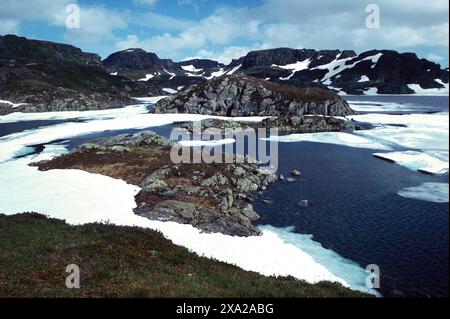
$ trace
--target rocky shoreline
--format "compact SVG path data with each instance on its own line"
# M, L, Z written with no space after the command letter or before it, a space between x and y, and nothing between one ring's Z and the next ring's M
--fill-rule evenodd
M203 132L208 129L216 129L225 132L232 129L235 133L239 130L256 130L260 128L269 129L275 128L278 130L278 134L282 135L300 133L334 132L360 130L364 128L352 121L342 118L313 115L303 115L305 116L283 117L269 117L255 124L250 122L240 121L231 121L216 119L207 119L200 121L199 129ZM192 122L188 122L181 125L182 128L186 129L190 132L193 132L194 126Z
M260 169L255 162L247 159L246 163L202 164L173 164L170 159L170 150L175 143L148 130L134 134L127 134L96 140L81 146L72 152L50 160L36 163L40 170L61 169L80 169L93 173L98 173L123 180L141 187L141 191L135 197L137 205L134 213L153 220L170 221L190 224L197 228L207 232L217 232L229 235L242 236L250 236L260 234L253 224L260 218L251 203L256 194L278 179L276 174Z

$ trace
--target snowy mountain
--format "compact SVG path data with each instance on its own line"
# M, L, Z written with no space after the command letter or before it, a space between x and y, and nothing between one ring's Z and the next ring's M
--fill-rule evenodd
M373 50L358 54L353 51L278 48L273 49L250 52L245 56L235 60L226 66L215 61L204 59L197 59L179 62L165 59L160 59L153 53L148 53L140 49L130 49L114 53L102 62L108 71L114 74L126 76L134 80L147 81L174 80L177 85L164 84L174 88L202 82L217 77L225 75L238 74L251 76L280 84L327 88L343 94L448 94L449 73L447 69L441 69L440 65L418 57L413 53L400 53L388 50Z
M236 73L245 74L275 82L303 86L323 86L341 93L352 94L403 94L443 92L448 92L448 70L442 70L439 65L424 59L420 59L413 53L399 53L395 51L383 50L375 50L364 52L358 55L353 51L333 51L327 50L319 51L304 49L300 50L286 49L285 48L251 52L241 59L241 64Z

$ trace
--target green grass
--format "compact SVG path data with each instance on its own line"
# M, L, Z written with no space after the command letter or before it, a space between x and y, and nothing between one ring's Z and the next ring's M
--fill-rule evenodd
M42 215L26 213L12 216L0 215L0 297L360 297L366 295L348 289L338 284L323 282L313 285L291 278L266 277L255 273L242 270L237 267L198 256L164 238L160 233L147 229L100 224L91 224L79 226L71 226L59 220L48 218ZM78 264L81 271L81 289L66 289L65 284L66 275L65 268L69 264Z

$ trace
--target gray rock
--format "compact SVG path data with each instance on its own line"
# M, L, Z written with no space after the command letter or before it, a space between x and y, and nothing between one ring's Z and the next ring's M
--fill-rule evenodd
M299 117L305 114L314 114L334 116L343 116L355 113L346 101L333 92L315 88L292 87L288 90L283 86L273 83L269 85L266 81L252 77L237 75L229 75L217 78L179 92L173 99L164 99L157 102L155 109L155 113L169 113L173 112L221 115L222 116L244 116L261 115L291 117ZM178 99L181 103L175 103ZM294 122L300 121L294 118Z
M225 211L229 209L233 206L234 202L233 193L231 189L225 189L220 193L221 197L221 202L219 206L219 208L223 211Z
M245 216L251 221L256 221L260 219L260 217L254 210L252 205L251 204L247 204L242 210L241 213Z
M236 166L233 172L233 174L237 176L241 176L245 174L245 170L241 167L240 166Z
M242 179L238 179L236 185L238 188L244 192L248 192L255 191L260 187L258 185L248 178L240 178Z
M196 206L192 203L175 200L167 200L157 204L153 209L153 211L161 213L165 213L171 215L178 215L180 218L189 220L194 218L194 215L196 211Z
M112 146L111 149L112 151L122 153L128 152L130 151L129 148L124 147L119 145L114 145L116 146Z
M308 207L310 204L308 200L301 200L296 204L300 207Z
M140 184L141 187L145 187L147 185L151 184L155 181L158 180L162 180L166 179L169 175L171 171L171 169L169 168L162 168L153 172L142 180Z
M300 171L294 169L291 173L293 176L300 176L301 175Z
M220 173L216 173L216 174L209 178L202 181L201 186L204 187L210 187L220 185L224 185L228 183L229 182L228 178L223 175Z

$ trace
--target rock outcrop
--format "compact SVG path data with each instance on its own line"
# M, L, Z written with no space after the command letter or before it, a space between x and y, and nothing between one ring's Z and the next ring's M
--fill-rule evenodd
M305 114L312 114L328 116L344 116L354 113L347 102L333 92L316 88L304 88L283 86L246 76L228 75L189 88L158 102L154 110L155 113L189 113L213 115L228 116L301 116Z
M206 232L218 232L229 235L244 236L258 235L258 231L252 224L260 218L251 205L252 198L257 192L264 189L278 178L275 174L261 169L253 161L220 163L206 165L202 164L185 163L173 164L170 158L170 150L175 143L148 130L134 134L126 134L93 141L85 144L70 153L50 160L36 163L40 170L75 168L122 179L132 184L138 185L142 188L135 198L137 205L134 213L153 220L171 221L190 224Z

